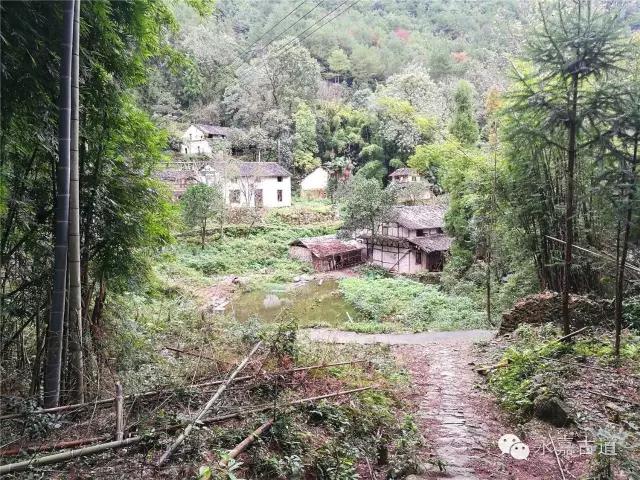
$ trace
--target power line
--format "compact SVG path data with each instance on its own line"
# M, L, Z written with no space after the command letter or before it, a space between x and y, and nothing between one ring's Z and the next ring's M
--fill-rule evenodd
M251 51L251 48L255 45L270 32L283 22L287 18L303 5L308 0L304 0L301 2L275 24L265 32L252 43L243 51L239 55L243 55Z
M300 41L304 40L321 28L325 26L343 14L360 1L361 0L356 0L350 5L341 12L336 15L323 24L318 25L323 20L336 11L348 2L350 0L345 0L340 4L321 18L316 22L306 29L298 34L298 35L281 47L273 56L278 56L283 53L291 49L295 41ZM319 26L303 37L300 36L312 29L315 25Z

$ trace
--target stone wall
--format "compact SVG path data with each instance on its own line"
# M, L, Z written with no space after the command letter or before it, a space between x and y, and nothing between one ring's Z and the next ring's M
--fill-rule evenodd
M541 293L529 295L516 302L512 308L503 314L498 334L502 335L513 331L521 324L539 325L550 322L560 325L562 321L561 311L562 301L561 293L546 291ZM613 303L606 300L594 300L584 296L576 295L570 295L569 306L572 328L581 328L587 325L597 325L609 323L613 316Z

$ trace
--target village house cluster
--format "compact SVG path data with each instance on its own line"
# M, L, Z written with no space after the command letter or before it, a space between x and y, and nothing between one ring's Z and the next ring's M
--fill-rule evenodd
M444 214L446 210L446 197L434 195L430 184L412 168L400 168L389 174L389 183L395 187L399 205L394 207L388 220L379 225L377 231L363 230L352 239L344 240L333 235L298 239L290 244L290 256L311 263L317 271L337 270L365 263L379 266L391 272L406 274L441 271L453 239L444 233ZM183 134L179 148L181 155L203 157L203 162L184 162L188 168L163 170L158 176L172 187L174 198L179 199L190 185L201 183L218 186L224 193L225 202L229 207L274 208L291 206L292 198L291 174L277 162L243 161L218 155L216 143L227 139L231 129L214 125L192 124ZM329 174L324 168L318 167L300 181L300 197L306 199L320 199L326 197Z

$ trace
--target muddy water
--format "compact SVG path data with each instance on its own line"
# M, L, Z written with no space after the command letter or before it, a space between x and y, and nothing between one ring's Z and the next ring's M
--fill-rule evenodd
M356 316L354 309L340 296L337 280L332 279L324 279L324 281L312 280L301 285L286 286L278 285L262 290L243 293L234 298L228 308L235 314L236 319L243 322L254 316L265 322L277 321L280 312L286 307L299 321L300 326L312 326L316 325L333 326L349 320L349 316L355 320Z

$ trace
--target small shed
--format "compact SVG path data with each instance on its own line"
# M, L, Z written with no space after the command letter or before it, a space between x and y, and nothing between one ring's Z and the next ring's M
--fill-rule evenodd
M347 268L364 263L366 256L365 246L354 240L343 240L337 239L335 235L328 235L324 236L301 238L290 243L289 255L293 258L308 262L313 264L316 271L329 271Z
M329 174L326 170L321 167L319 167L303 178L300 185L301 193L301 197L305 199L313 199L326 198Z

